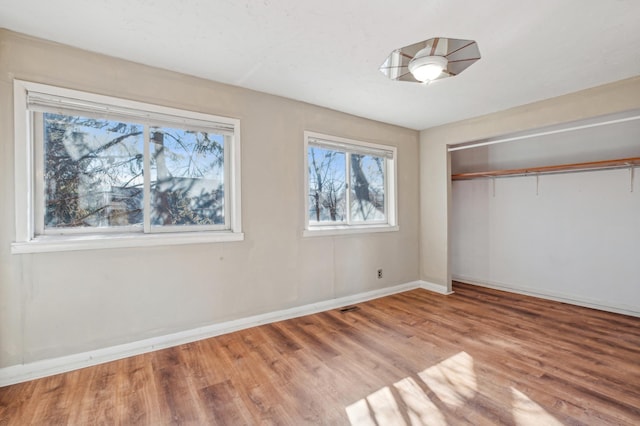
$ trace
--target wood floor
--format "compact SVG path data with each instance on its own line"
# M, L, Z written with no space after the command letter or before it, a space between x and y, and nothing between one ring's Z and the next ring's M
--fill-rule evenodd
M165 350L0 389L0 425L181 424L203 425L282 424L288 425L323 424L401 425L406 424L532 424L640 425L640 318L628 317L456 283L452 296L442 296L419 289L357 305L357 309L346 312L336 310L262 326Z

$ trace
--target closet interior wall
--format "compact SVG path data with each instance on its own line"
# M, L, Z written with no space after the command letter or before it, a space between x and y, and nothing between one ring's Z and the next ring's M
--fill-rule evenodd
M453 279L618 312L640 316L640 263L636 260L640 249L640 172L636 166L616 169L464 180L453 180L452 185L452 213L451 250ZM640 157L640 119L610 125L451 152L452 174L548 166L623 158Z

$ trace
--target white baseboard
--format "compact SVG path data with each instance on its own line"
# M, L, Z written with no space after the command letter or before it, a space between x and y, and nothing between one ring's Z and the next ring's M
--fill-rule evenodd
M0 387L83 368L153 351L200 340L260 325L307 315L366 301L422 287L424 282L416 281L395 286L286 309L248 317L165 335L101 349L23 364L0 368ZM442 286L438 286L428 290L440 292Z
M530 296L551 300L604 311L639 317L640 317L640 309L628 306L623 306L608 304L604 304L601 302L564 294L542 291L535 289L510 285L503 283L492 281L477 280L466 276L454 275L453 280L478 286Z
M453 291L449 291L445 285L441 285L421 280L422 281L417 281L419 287L423 289L441 294L445 295L449 295L454 293Z

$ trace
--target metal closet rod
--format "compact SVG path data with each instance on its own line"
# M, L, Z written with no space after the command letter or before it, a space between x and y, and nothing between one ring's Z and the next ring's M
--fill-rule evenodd
M618 159L558 165L501 170L466 173L455 174L451 176L451 180L465 180L483 178L515 176L520 176L533 174L566 173L573 172L632 167L640 166L640 157L632 157L630 158Z

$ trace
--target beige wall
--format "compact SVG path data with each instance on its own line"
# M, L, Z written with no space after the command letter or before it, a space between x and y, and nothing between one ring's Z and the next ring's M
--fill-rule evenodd
M576 120L640 108L640 76L630 79L551 99L472 119L424 130L420 134L420 180L421 218L420 249L421 279L437 284L450 286L450 275L449 237L451 193L448 165L447 145L454 144L503 135Z
M0 189L2 204L0 215L0 367L7 366L106 347L223 321L410 282L418 279L419 217L418 132L409 130L270 95L208 81L95 54L0 30ZM10 244L14 237L13 90L14 78L241 119L242 145L242 211L245 240L241 242L146 248L97 250L20 255L10 255ZM303 130L398 146L399 232L333 237L303 238ZM384 268L384 279L376 279L376 269Z

